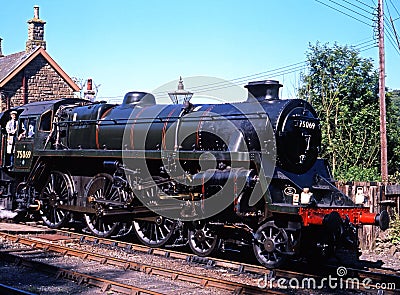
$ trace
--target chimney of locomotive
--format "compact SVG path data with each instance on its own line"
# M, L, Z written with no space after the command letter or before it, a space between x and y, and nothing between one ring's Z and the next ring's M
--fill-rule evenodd
M278 82L280 81L272 80L266 80L262 81L258 81L250 82L246 85L244 87L248 89L248 97L247 101L251 101L255 99L258 101L279 99L279 88L283 86L283 85Z

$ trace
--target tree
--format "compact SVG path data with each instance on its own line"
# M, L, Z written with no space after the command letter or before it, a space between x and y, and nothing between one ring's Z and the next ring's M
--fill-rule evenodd
M392 90L394 91L390 91L389 93L391 96L391 101L392 101L395 106L396 104L397 109L400 110L400 90ZM400 112L398 114L400 117Z
M390 181L400 183L400 171L399 173L400 166L400 90L393 90L386 93L387 109L387 123L388 151L389 180Z
M321 120L322 130L322 157L329 159L335 177L340 180L358 180L371 181L380 179L380 148L378 82L378 74L370 59L362 58L354 48L335 44L331 47L327 44L322 45L316 42L316 45L310 45L307 55L308 73L303 75L301 79L302 85L299 90L299 96L309 101L316 109Z

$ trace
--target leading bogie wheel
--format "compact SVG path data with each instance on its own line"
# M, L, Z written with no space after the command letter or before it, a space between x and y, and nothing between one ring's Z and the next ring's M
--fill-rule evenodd
M65 210L58 208L62 205L66 205L69 201L73 194L73 185L71 179L67 174L57 171L51 171L49 176L40 194L40 202L41 204L39 212L43 221L48 227L53 228L59 228L65 225L68 220L69 216L69 212Z
M102 173L93 177L87 186L86 193L86 197L90 197L95 200L99 200L120 201L120 196L118 191L113 185L113 178L110 174ZM118 233L121 227L120 222L110 221L105 220L104 217L94 213L95 214L84 214L84 219L88 228L95 236L104 238L109 237Z
M273 221L269 221L259 227L254 236L253 249L256 257L259 262L263 265L268 268L275 268L280 266L286 261L287 257L286 253L288 248L288 238L285 230L281 228L277 227Z

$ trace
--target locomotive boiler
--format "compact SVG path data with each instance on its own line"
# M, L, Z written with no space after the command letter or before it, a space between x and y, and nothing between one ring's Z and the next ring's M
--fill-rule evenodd
M247 83L248 98L239 103L211 104L192 104L188 101L183 104L159 105L152 94L141 92L128 92L121 104L93 103L76 99L67 99L29 104L18 108L20 124L32 124L33 134L16 141L13 166L6 168L6 155L3 141L2 197L13 201L7 207L21 211L38 212L45 224L56 229L72 219L82 219L94 235L105 237L126 233L131 229L142 243L152 246L160 246L177 241L187 243L195 254L202 256L208 255L229 243L252 245L258 261L268 267L278 267L289 257L301 256L311 252L332 253L337 245L358 246L356 227L365 224L375 224L386 230L389 221L386 210L377 215L360 206L336 189L328 166L324 160L318 159L321 137L320 123L317 114L310 104L303 100L283 100L278 97L280 85L277 81L268 80ZM9 113L5 112L0 120L3 128Z

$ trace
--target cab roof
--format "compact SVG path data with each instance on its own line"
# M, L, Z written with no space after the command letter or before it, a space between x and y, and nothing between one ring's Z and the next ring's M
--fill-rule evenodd
M24 116L22 117L39 115L49 110L56 109L61 105L67 104L71 104L83 103L87 104L89 102L86 100L71 98L67 98L65 99L60 99L44 101L30 103L22 106L17 109L19 116Z
M38 116L47 111L50 110L58 109L60 105L71 104L80 104L78 103L87 104L91 102L82 99L74 98L65 98L63 99L49 100L37 102L30 103L19 107L7 110L0 114L0 125L3 127L10 118L10 112L17 111L18 115L23 117L34 116Z

